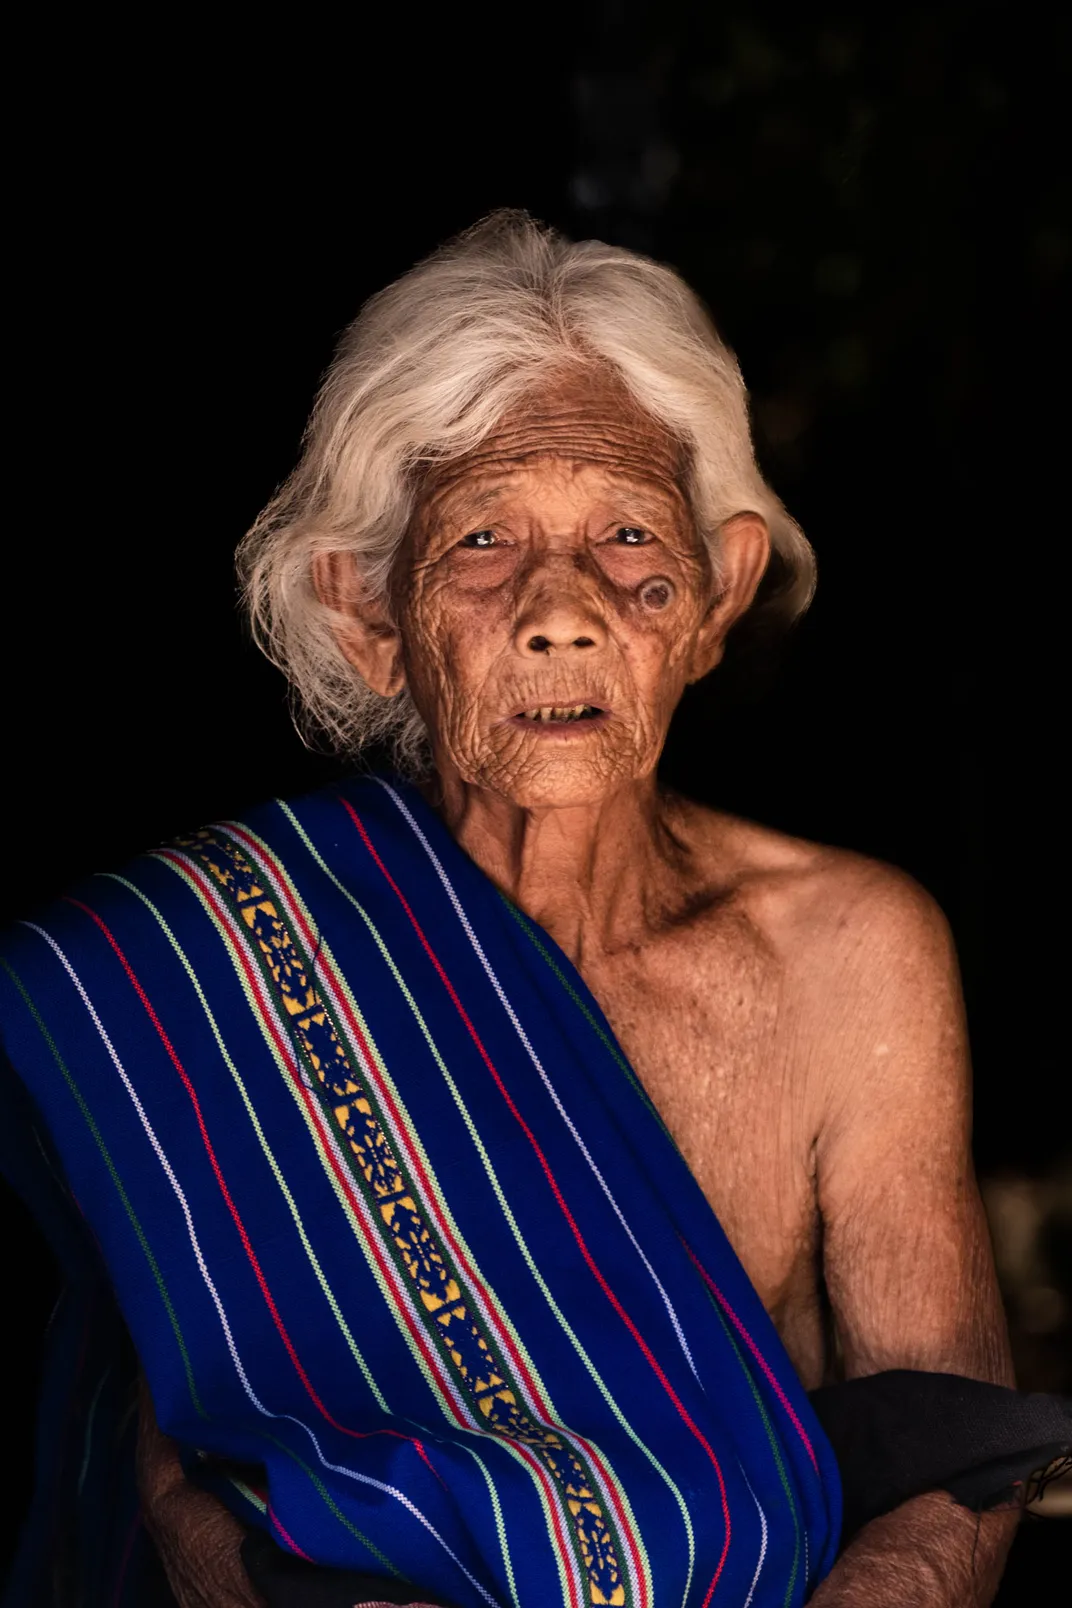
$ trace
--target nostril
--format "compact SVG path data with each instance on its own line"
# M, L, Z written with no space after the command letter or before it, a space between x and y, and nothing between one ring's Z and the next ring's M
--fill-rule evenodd
M555 642L546 636L537 634L529 638L526 644L528 651L536 653L551 653L555 648ZM560 649L567 646L581 648L595 647L594 639L587 636L578 636L568 643L560 641L558 645Z

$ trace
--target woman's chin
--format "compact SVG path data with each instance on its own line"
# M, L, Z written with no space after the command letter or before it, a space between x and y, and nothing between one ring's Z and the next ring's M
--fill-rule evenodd
M478 782L521 809L574 808L598 806L631 782L640 780L631 765L606 763L610 756L585 756L568 752L564 744L557 752L525 756L511 756L512 764L489 766Z

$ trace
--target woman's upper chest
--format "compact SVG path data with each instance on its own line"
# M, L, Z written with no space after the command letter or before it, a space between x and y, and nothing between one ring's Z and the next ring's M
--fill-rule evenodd
M652 1099L769 1310L781 1304L803 1277L812 1283L818 1227L813 1172L817 1107L790 987L776 955L746 924L714 922L667 934L627 952L584 958L581 967L623 1050Z

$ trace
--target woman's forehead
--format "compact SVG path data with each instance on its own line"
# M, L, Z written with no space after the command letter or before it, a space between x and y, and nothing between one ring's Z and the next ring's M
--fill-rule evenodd
M634 402L620 381L600 371L583 371L558 378L532 391L502 417L492 433L467 455L430 472L425 484L425 496L438 501L440 496L468 484L476 494L492 494L493 487L505 484L518 469L538 458L551 458L580 465L599 466L616 479L664 487L680 496L686 457L678 439Z
M687 513L687 501L676 483L639 465L627 468L598 458L567 456L554 451L477 464L426 494L422 502L423 523L476 524L509 516L532 505L582 514L600 508L629 519L664 524L669 517L676 522Z

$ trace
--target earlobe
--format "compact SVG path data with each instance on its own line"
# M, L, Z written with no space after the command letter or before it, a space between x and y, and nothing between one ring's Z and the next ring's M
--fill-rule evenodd
M312 579L318 598L333 614L332 626L340 651L371 689L382 696L393 697L401 690L405 680L400 635L391 621L383 602L372 596L363 585L351 554L341 551L316 555L313 562Z
M725 638L728 627L723 622L720 611L721 597L713 602L707 617L701 625L693 653L687 681L690 685L701 680L719 664L724 654Z

